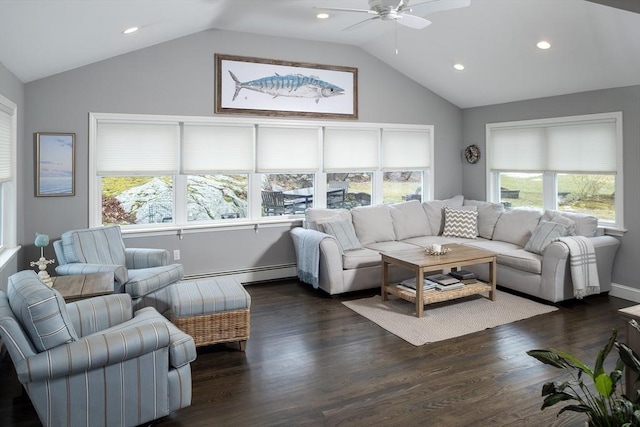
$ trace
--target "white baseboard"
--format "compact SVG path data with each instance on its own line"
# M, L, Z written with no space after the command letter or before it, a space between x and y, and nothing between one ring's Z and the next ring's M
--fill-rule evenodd
M284 264L280 265L265 266L238 270L231 270L189 275L185 275L184 280L201 280L209 278L213 278L223 276L230 276L236 279L241 283L246 284L253 282L258 282L296 277L297 273L296 264Z
M615 283L612 283L611 288L609 295L623 299L635 302L640 303L640 289L628 286Z

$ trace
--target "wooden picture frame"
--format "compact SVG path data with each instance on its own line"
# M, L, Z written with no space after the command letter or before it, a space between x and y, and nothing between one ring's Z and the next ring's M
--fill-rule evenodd
M35 145L35 197L75 196L75 133L41 132L34 133Z
M358 68L285 61L249 57L215 54L215 114L242 114L287 117L294 116L320 118L358 119L357 89L358 85Z

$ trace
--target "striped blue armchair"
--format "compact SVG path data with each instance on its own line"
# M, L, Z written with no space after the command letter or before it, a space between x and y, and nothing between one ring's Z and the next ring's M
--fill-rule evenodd
M191 362L197 357L193 339L178 329L150 306L132 314L131 297L125 293L93 298L66 304L58 292L44 284L33 271L23 271L10 276L6 294L0 291L0 337L5 344L11 357L19 380L28 394L43 426L136 426L164 416L191 403Z
M182 279L184 272L182 264L169 264L169 251L162 249L138 248L125 248L120 226L111 226L69 231L53 244L58 263L56 270L57 275L66 275L114 272L114 289L115 293L126 292L132 296L134 310L150 306L167 316L171 304L168 286Z

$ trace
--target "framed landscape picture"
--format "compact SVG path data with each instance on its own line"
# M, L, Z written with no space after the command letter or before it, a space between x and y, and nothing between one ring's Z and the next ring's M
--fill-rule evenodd
M216 54L215 59L215 113L262 115L283 117L292 116L358 119L357 85L358 68L294 62Z
M60 196L75 196L75 133L39 132L35 134L36 153L35 176L35 197Z

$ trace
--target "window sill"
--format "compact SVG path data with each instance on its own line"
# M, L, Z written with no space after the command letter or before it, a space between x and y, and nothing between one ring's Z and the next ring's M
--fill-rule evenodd
M126 237L143 237L169 235L177 235L180 237L184 234L218 231L228 231L253 229L257 233L260 228L268 228L288 226L301 226L304 220L304 217L286 217L282 218L263 218L259 220L246 220L232 221L221 223L193 224L187 225L172 225L143 228L122 229L122 234Z
M2 271L7 265L12 258L15 257L21 248L21 246L18 246L14 248L10 248L3 250L0 254L0 271Z

